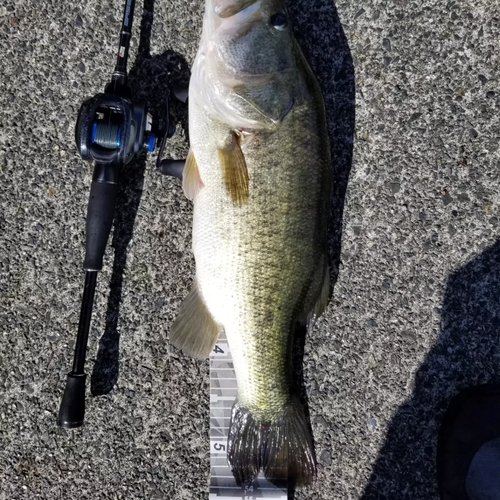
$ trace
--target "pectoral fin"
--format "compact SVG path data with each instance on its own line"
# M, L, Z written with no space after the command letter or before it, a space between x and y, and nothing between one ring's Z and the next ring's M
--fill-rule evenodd
M182 178L182 185L185 195L188 199L193 200L196 195L203 186L195 156L191 148L190 150L185 163Z
M203 301L195 281L192 289L184 301L181 305L179 313L171 328L170 335L170 342L185 354L199 359L203 359L207 358L212 350L214 345L218 338L221 328L214 320Z
M226 188L231 198L236 205L241 205L248 200L249 192L249 181L248 172L245 159L238 140L237 136L233 133L225 145L217 149L224 182Z

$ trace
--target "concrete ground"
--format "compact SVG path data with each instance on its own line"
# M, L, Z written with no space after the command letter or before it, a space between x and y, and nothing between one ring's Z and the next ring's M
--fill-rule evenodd
M337 174L330 246L336 280L332 301L305 343L304 370L319 468L317 483L296 493L296 499L436 499L435 458L438 424L450 398L462 387L500 379L500 242L499 237L500 177L500 98L499 77L500 3L487 1L383 0L290 0L295 32L324 90ZM68 433L56 427L58 406L73 353L83 281L84 223L92 169L75 153L74 126L80 102L104 88L113 67L122 10L122 1L3 0L0 7L0 423L0 499L207 499L209 470L208 409L208 363L185 358L168 345L169 328L194 276L191 248L191 203L185 199L178 181L156 173L152 157L124 168L114 234L99 281L88 352L89 392L85 427ZM199 39L203 6L201 0L147 1L140 44L142 2L137 3L130 77L139 96L158 110L167 79L186 84ZM167 156L183 158L188 148L183 128L187 111L179 104L172 109L180 133L168 144Z

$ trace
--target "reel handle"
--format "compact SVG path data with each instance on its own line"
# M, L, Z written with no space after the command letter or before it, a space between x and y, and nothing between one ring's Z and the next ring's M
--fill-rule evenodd
M161 174L170 176L175 177L182 181L183 170L185 165L185 160L163 159L159 164L158 169Z
M187 104L188 99L189 95L189 88L176 85L172 87L172 93L177 100L185 104Z

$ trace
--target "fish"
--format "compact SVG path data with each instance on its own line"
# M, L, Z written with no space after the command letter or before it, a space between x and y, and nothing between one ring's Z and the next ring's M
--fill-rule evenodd
M238 395L232 410L228 441L228 461L237 484L249 484L262 471L271 481L286 481L298 485L311 483L316 477L316 462L312 437L294 380L292 364L292 347L298 327L310 326L323 313L329 299L330 283L327 253L327 233L333 177L324 101L319 85L292 32L291 21L283 0L206 0L201 40L192 68L188 97L190 150L183 171L182 183L185 195L193 201L192 247L196 266L194 283L170 329L170 342L184 353L200 360L208 357L223 329L226 333L236 372Z

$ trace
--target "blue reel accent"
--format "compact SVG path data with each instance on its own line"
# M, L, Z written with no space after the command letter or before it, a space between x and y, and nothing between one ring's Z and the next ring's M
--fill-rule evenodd
M121 145L121 136L122 126L120 126L117 133L116 145L118 149Z
M148 141L148 152L150 152L150 153L154 151L156 138L154 134L150 134Z
M92 125L91 138L91 142L94 143L95 143L95 139L97 127L97 122L94 122Z

